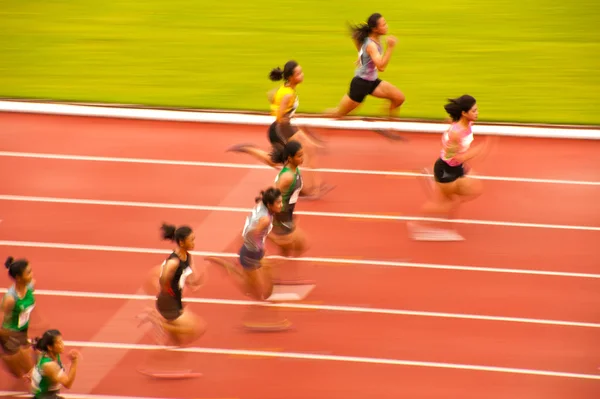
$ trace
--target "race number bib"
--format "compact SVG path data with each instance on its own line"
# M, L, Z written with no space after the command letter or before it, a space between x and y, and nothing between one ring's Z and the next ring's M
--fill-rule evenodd
M42 376L39 371L38 367L34 367L32 373L31 379L31 383L32 393L35 394L39 389L39 385L42 379Z
M23 327L29 322L31 313L36 305L31 305L20 313L18 321L18 328L22 328Z
M300 192L302 187L296 189L290 197L289 203L291 204L295 204L297 201L299 197Z
M192 273L192 272L191 268L187 267L189 268L184 269L179 280L179 288L183 290L185 285L186 280Z

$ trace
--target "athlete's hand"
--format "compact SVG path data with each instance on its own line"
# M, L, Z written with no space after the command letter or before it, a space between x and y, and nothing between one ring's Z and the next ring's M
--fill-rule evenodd
M397 42L397 38L393 36L388 36L387 39L387 46L391 48L395 46Z
M74 349L72 350L71 350L69 354L71 361L76 361L81 358L81 354L78 350Z

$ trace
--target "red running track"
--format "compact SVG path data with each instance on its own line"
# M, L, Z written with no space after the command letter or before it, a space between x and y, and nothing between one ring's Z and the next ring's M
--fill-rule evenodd
M233 168L228 164L255 164L251 158L224 152L229 145L249 141L266 146L265 128L68 117L1 114L0 173L0 238L6 255L27 256L33 263L39 290L39 314L53 326L60 328L68 341L112 343L113 349L83 348L84 357L77 381L70 393L140 397L215 398L524 398L597 398L600 389L600 355L600 257L597 250L600 232L582 227L600 227L600 213L597 209L600 186L511 181L515 177L600 182L599 142L502 138L494 153L475 166L480 175L506 177L500 181L485 181L486 194L460 211L463 219L509 222L514 225L467 224L458 226L467 241L459 243L416 243L409 240L404 222L329 216L301 216L300 223L312 243L306 256L320 259L295 263L303 274L317 280L317 286L304 303L314 310L284 310L295 325L294 331L278 334L247 334L237 327L246 307L226 300L245 300L222 274L209 267L207 284L200 293L188 293L191 308L208 322L209 330L196 347L316 355L309 359L190 353L187 359L205 374L201 379L184 381L149 381L135 371L149 353L142 348L125 350L122 344L152 344L150 337L132 327L130 315L153 301L126 297L137 292L146 271L164 258L151 250L169 251L169 245L159 240L158 225L163 221L191 224L197 230L197 251L235 253L244 213L220 210L168 209L159 204L173 204L249 208L257 191L273 180L274 170ZM347 173L325 173L326 179L338 187L321 202L300 202L299 211L414 215L425 198L417 178ZM323 168L416 171L432 162L438 149L439 136L410 134L406 143L390 143L369 132L319 131L330 141L331 153L321 156ZM171 165L46 158L22 153L213 162L221 165ZM591 378L463 369L458 365L470 365L584 374ZM403 360L403 365L332 360L318 355ZM145 206L69 203L67 199L145 202ZM15 381L1 373L0 390L17 390ZM519 223L571 225L569 229L515 226ZM394 262L388 266L369 264L368 260ZM433 362L448 363L449 368L431 367ZM385 314L381 309L401 310L402 314ZM88 298L69 298L70 290ZM6 288L10 283L4 274L0 280ZM562 167L549 167L549 157ZM468 315L483 315L483 319L467 319ZM325 306L355 306L334 310ZM99 251L92 246L112 246ZM460 270L466 265L480 270Z

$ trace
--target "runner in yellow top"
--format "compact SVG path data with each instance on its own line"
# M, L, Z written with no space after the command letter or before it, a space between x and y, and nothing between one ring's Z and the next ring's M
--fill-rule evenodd
M282 85L268 93L268 98L270 103L271 113L276 119L269 127L268 136L274 150L283 148L290 139L301 143L305 152L306 164L309 170L317 168L316 162L317 148L324 147L316 139L312 139L307 132L291 124L291 120L299 106L299 99L296 89L304 80L304 74L301 66L295 61L291 60L286 63L283 70L276 68L272 70L269 76L272 81L285 81ZM305 174L306 183L303 195L315 200L321 197L334 187L322 184L319 174L311 171L311 173ZM231 147L229 151L246 152L268 165L277 168L278 164L272 160L272 154L258 148L251 144L242 144Z

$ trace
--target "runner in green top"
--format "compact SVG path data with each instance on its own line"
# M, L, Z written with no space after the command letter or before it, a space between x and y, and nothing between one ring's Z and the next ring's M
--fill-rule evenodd
M282 147L275 147L272 155L273 161L284 166L275 179L275 186L282 192L282 208L281 212L274 215L273 225L273 229L271 233L268 237L279 247L282 255L286 257L291 256L299 257L307 250L307 243L303 232L298 228L294 216L295 206L303 186L303 180L300 167L303 163L304 153L301 145L298 141L290 140ZM285 284L285 282L278 278L273 278L274 283L279 284Z
M19 259L15 261L12 257L8 257L5 263L9 275L16 283L8 289L1 302L3 317L2 325L0 329L0 343L3 353L2 358L8 368L15 377L20 378L27 375L33 367L33 356L28 337L28 330L31 313L35 305L35 301L33 275L31 267L26 259Z
M58 330L49 330L44 333L41 339L36 340L35 345L40 354L38 361L32 373L32 393L36 399L56 399L60 398L58 395L61 385L69 389L74 382L78 363L81 354L76 350L70 351L71 366L67 375L61 359L61 355L64 350L64 344L61 334Z

